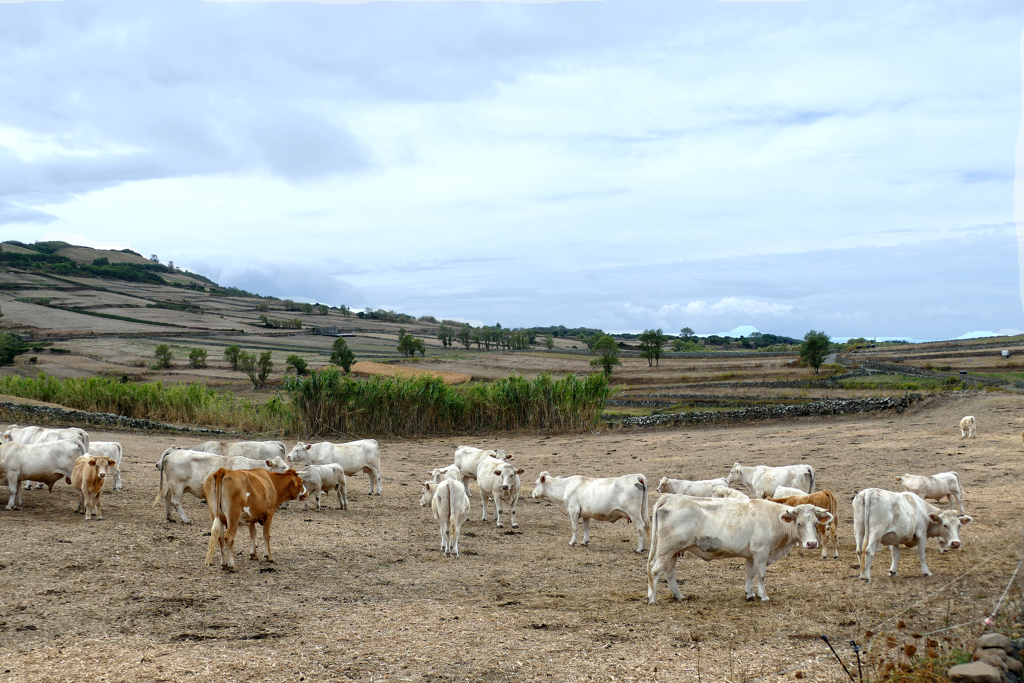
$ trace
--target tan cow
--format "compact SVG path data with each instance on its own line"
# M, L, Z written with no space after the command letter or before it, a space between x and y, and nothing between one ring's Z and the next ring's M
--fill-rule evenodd
M308 496L301 479L293 468L283 473L276 473L261 469L233 470L222 468L213 473L205 482L204 489L213 522L206 560L207 566L212 564L215 550L220 549L222 569L235 571L234 554L234 538L240 523L248 523L252 548L250 559L257 559L256 544L256 523L262 524L266 550L265 559L273 563L270 541L270 529L274 514L281 503L292 500L305 500Z
M95 514L98 520L103 519L100 503L101 496L110 464L108 458L101 456L92 456L87 454L80 457L76 460L71 479L72 486L79 491L79 501L75 511L80 513L84 506L85 521L91 521L91 515Z
M782 498L768 498L774 502L793 507L804 504L810 504L826 510L832 514L831 522L818 524L816 530L822 540L822 559L827 559L828 553L828 544L831 539L834 552L834 558L838 560L838 545L837 524L838 502L836 496L828 489L809 494L793 495Z

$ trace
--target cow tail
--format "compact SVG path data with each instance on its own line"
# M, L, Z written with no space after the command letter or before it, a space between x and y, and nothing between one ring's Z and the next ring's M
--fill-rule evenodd
M956 478L958 487L962 496L963 495L963 491L961 482L958 473L954 471L955 472L953 472Z
M832 537L835 539L836 547L838 547L838 535L837 531L838 525L838 500L834 493L829 490L829 512L834 516L830 524Z
M642 501L641 518L645 525L645 542L650 544L652 540L651 519L649 509L649 486L646 478L642 477L638 480L642 487Z
M815 489L815 472L813 466L808 466L810 471L810 489L809 493L814 493Z
M213 519L208 547L208 551L206 559L206 565L211 565L214 553L218 546L218 540L224 533L222 527L220 505L222 478L223 479L224 471L223 469L213 473L214 483L211 499L208 503L210 507Z
M151 507L155 507L164 496L164 484L163 457L158 461L157 466L160 472L160 476L158 490L156 497Z
M666 498L662 495L655 503L650 518L650 523L651 535L649 547L648 559L646 568L648 577L649 586L655 586L654 577L652 574L652 566L657 554L658 538L658 513L662 507L661 504ZM646 502L646 494L645 496L645 504Z
M859 559L861 570L863 572L865 557L867 550L868 540L870 536L870 524L869 515L871 507L869 498L873 495L869 492L864 495L862 499L863 510L862 511L863 518L861 526L861 537L856 539L855 542L860 544L861 548Z

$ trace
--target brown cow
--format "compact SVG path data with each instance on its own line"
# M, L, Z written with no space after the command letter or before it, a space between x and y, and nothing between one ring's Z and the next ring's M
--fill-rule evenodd
M257 559L255 524L262 524L266 548L266 560L273 562L270 544L270 528L274 514L281 503L295 499L304 500L309 496L301 479L293 468L283 473L275 473L260 469L244 470L232 470L221 468L209 476L204 485L204 490L213 522L206 560L207 565L212 565L215 549L220 549L222 569L235 571L233 543L240 522L248 524L252 546L251 559Z
M781 498L768 498L774 502L792 506L808 503L829 511L832 515L832 520L827 524L817 524L817 532L822 538L822 559L826 559L828 554L828 540L831 539L834 550L834 557L838 559L837 511L838 503L836 496L830 491L826 489L811 494Z
M72 486L79 491L79 501L75 511L81 512L84 505L85 521L91 521L91 515L95 514L98 520L104 519L100 508L100 499L108 469L111 465L107 457L84 455L76 459L71 479Z

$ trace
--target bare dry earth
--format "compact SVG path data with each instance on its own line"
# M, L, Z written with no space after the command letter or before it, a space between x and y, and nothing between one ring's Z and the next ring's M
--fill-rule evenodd
M4 542L0 549L0 681L93 680L338 680L485 681L552 680L699 680L748 680L782 670L803 671L809 680L842 681L842 673L815 636L825 632L838 644L871 630L895 633L897 615L911 632L925 633L982 617L991 610L1016 563L1024 501L1020 495L1022 398L1000 394L947 399L900 414L878 414L688 430L614 431L578 436L395 440L381 443L385 494L370 498L365 475L351 478L350 510L304 511L294 504L273 523L276 566L242 558L237 575L203 566L208 531L206 505L186 495L193 526L166 523L162 507L150 507L159 482L153 463L175 436L95 432L94 439L119 440L125 445L125 492L105 494L105 520L87 523L73 513L75 497L70 486L26 493L24 510L0 513ZM653 482L664 475L697 478L724 475L735 460L753 464L812 463L821 488L831 488L840 498L841 559L833 562L794 553L768 570L769 604L744 601L742 560L705 563L689 556L679 561L685 603L674 603L663 584L658 606L646 605L645 556L635 556L633 527L594 523L590 548L568 547L569 523L551 504L527 498L538 473L614 475L643 471ZM958 469L975 522L963 530L964 549L940 556L933 541L928 550L933 577L920 577L915 553L904 553L898 578L886 577L888 552L878 555L874 584L863 585L853 567L851 495L862 486L889 487L903 471L927 473ZM446 560L438 550L438 526L418 504L421 480L430 467L448 463L457 443L503 446L527 469L517 531L479 521L479 499L473 485L474 515L463 531L461 560ZM955 425L969 412L978 418L978 438L961 442Z

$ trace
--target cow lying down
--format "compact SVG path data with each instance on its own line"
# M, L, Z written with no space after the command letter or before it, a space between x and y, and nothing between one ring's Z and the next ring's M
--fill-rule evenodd
M765 500L706 499L666 494L655 503L652 515L652 540L648 560L648 601L653 605L657 600L656 590L659 578L664 575L676 600L683 600L675 575L677 559L687 551L707 561L724 558L741 557L746 559L746 577L745 592L748 600L754 600L754 582L756 577L758 595L762 601L769 601L763 584L767 566L789 554L797 542L804 548L813 549L818 546L816 527L818 523L828 524L834 516L828 511L808 504L791 507Z

